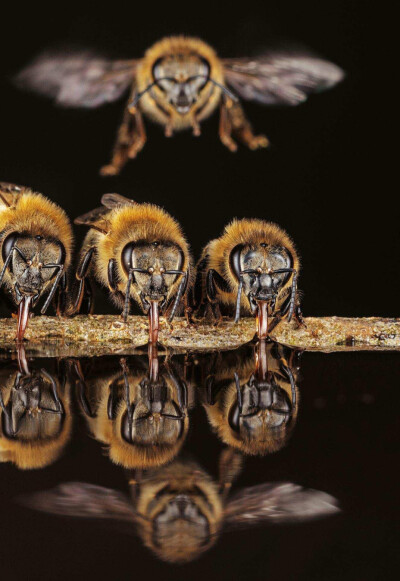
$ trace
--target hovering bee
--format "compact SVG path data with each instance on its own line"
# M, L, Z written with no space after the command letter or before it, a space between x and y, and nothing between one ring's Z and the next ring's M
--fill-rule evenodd
M142 114L163 126L167 138L175 132L191 128L195 136L200 136L200 123L220 107L220 140L231 151L237 151L236 138L253 150L269 146L265 135L255 135L239 102L238 96L267 105L296 105L305 101L309 94L333 87L344 77L343 70L331 63L302 52L269 52L254 58L220 59L212 48L200 39L181 36L164 38L149 48L142 59L113 61L97 56L91 52L49 53L42 55L18 75L16 82L21 86L53 98L60 106L93 108L118 99L130 88L130 96L117 137L111 163L102 168L101 175L117 175L128 160L136 157L146 143L146 135Z
M73 237L70 223L64 211L58 206L40 194L34 192L27 188L0 182L0 287L5 284L7 297L12 306L18 306L17 341L22 341L31 311L41 297L48 293L40 312L44 314L55 297L57 290L56 310L59 315L64 313L66 306L67 271L71 260Z
M299 370L297 366L298 352L277 343L260 341L257 345L246 346L236 351L219 354L210 369L206 369L203 378L203 400L209 422L224 443L248 455L263 455L280 450L287 442L292 433L297 419L299 400L298 388L296 384Z
M51 373L43 368L30 370L22 344L18 349L18 369L13 365L0 368L0 462L11 462L21 469L37 469L45 467L55 462L62 452L70 437L72 428L72 416L68 383L61 364L57 373Z
M170 461L177 455L185 440L189 426L188 408L193 404L193 392L183 377L184 371L170 359L163 362L159 360L156 350L151 348L148 366L144 362L143 357L134 357L129 363L122 357L118 370L101 371L86 378L79 363L74 365L75 379L80 406L87 419L90 431L97 440L107 445L110 460L126 468L146 468L158 466Z
M178 223L164 210L154 205L137 203L117 194L104 194L101 201L103 206L75 219L75 223L85 225L91 228L84 241L76 274L79 286L73 312L79 312L83 299L88 293L90 305L90 286L84 284L87 277L94 277L103 285L110 289L111 296L116 305L123 308L123 318L126 323L129 312L131 299L134 299L149 316L149 342L157 343L159 327L159 315L165 313L171 323L183 299L188 309L187 296L191 283L192 263L187 242Z
M257 317L257 329L259 339L265 339L272 330L285 318L289 323L294 314L299 323L303 323L299 302L297 285L300 263L294 244L285 231L275 224L261 220L242 219L233 221L226 226L222 235L208 243L197 266L197 278L196 285L201 295L197 298L199 315L210 308L217 321L221 318L220 304L233 311L235 322L239 321L241 310Z
M178 563L192 561L214 545L222 531L238 527L247 527L263 524L282 524L306 521L333 515L339 511L336 500L328 494L287 482L266 483L242 489L229 499L229 492L232 484L240 471L241 464L239 456L228 449L221 454L218 482L214 480L197 462L180 459L158 469L154 469L130 480L130 499L118 491L80 482L64 483L51 490L37 493L23 500L25 504L38 510L61 515L89 518L112 519L131 523L136 529L145 546L163 561Z

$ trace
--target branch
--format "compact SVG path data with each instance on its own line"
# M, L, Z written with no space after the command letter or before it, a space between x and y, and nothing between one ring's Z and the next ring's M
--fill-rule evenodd
M118 315L89 315L65 319L54 317L37 316L30 321L26 333L26 349L32 354L47 356L78 356L110 354L115 353L127 354L146 344L148 339L148 327L147 318L140 316L129 317L126 325ZM298 328L296 323L282 323L273 333L273 338L285 344L309 350L326 351L381 349L400 349L400 319L323 317L305 319L307 327ZM177 318L172 328L165 320L161 320L160 341L167 348L198 351L234 349L253 338L256 326L254 318L243 318L237 325L226 319L217 327L207 322L200 322L194 326L188 326L185 320ZM0 349L15 349L16 320L10 319L0 319Z

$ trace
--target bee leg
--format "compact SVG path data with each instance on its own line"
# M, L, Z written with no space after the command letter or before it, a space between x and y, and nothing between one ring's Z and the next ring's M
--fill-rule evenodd
M116 142L114 146L112 158L110 164L106 165L101 168L100 173L103 176L108 176L117 175L129 159L128 153L132 140L132 116L128 109L125 109L122 123L118 130L117 135Z
M67 280L66 273L64 273L60 281L58 292L56 309L56 313L59 318L64 315L66 310L67 296L66 289L67 291Z
M139 110L135 108L134 113L135 126L135 130L133 134L128 152L129 159L135 158L139 152L143 149L147 139L145 128L142 115Z
M201 130L200 125L195 115L195 113L192 118L192 122L193 136L197 137L201 135Z
M299 326L304 326L306 329L307 327L301 309L300 305L298 304L295 308L294 315L295 319Z
M240 104L232 101L228 109L228 112L232 129L232 132L241 142L252 150L268 147L269 141L265 135L254 135L250 122L248 121Z
M216 321L216 325L219 325L222 321L222 316L218 300L217 299L217 280L223 289L227 286L226 282L218 272L213 269L209 269L206 280L207 297L211 307L212 313Z
M221 453L219 461L219 484L221 492L224 496L228 493L233 483L241 472L243 461L242 455L232 448L226 448Z
M229 110L233 105L233 101L230 99L226 99L221 101L220 113L219 136L221 141L231 152L235 152L237 149L237 145L231 136L232 132L232 125Z
M77 294L73 305L71 309L69 314L75 314L79 313L81 309L82 303L85 293L85 286L86 278L88 274L93 255L96 249L95 247L90 247L85 254L78 267L76 273L76 278L79 282Z
M169 138L173 136L173 121L171 116L166 124L164 132L165 137Z

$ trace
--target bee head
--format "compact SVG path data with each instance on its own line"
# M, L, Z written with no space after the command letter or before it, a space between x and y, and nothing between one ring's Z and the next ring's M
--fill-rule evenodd
M278 294L291 277L293 260L289 252L286 248L278 246L272 246L262 242L257 245L239 245L234 248L230 256L230 267L237 280L242 280L243 290L248 299L250 308L253 314L257 313L259 302L265 302L274 304Z
M183 250L174 244L157 241L140 241L134 243L132 242L127 244L122 251L121 260L124 272L128 275L131 273L132 283L136 288L137 292L141 298L143 308L147 313L151 302L158 302L161 308L164 308L172 287L175 283L180 275L185 274L180 270L184 261Z
M153 68L153 77L156 85L164 94L165 99L173 106L180 115L184 115L188 113L193 105L198 101L200 94L209 81L210 67L209 63L204 59L196 55L171 55L158 59Z

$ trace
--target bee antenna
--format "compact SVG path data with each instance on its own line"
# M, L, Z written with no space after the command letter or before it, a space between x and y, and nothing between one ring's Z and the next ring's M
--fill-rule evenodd
M207 77L209 81L222 90L223 93L235 102L239 102L239 100L234 93L225 86L222 84L216 81L212 78L211 77Z
M171 80L171 78L169 77L163 77L158 79L157 79L151 83L142 91L136 94L132 100L132 101L128 103L128 107L129 109L134 108L138 105L137 104L142 97L156 85L158 85L159 81L166 80Z

